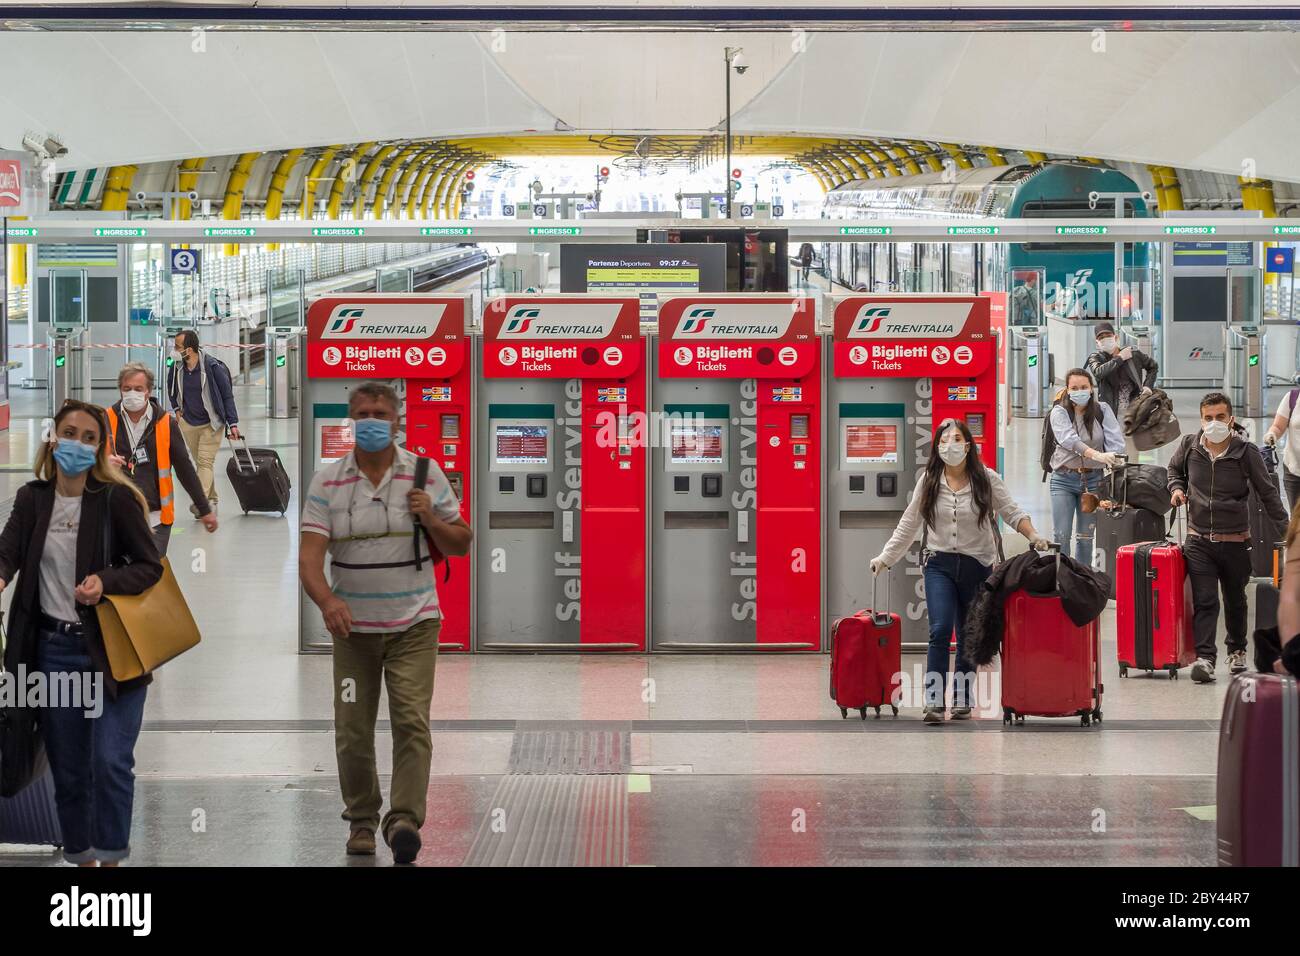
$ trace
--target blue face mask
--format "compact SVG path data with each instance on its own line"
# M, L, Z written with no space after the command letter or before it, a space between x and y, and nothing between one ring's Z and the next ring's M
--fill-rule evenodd
M1080 390L1071 390L1069 393L1070 400L1077 406L1081 407L1087 405L1091 397L1091 390L1086 389Z
M392 427L390 422L380 419L369 418L356 420L354 424L354 432L356 444L361 450L372 453L382 451L390 445L392 440Z
M75 477L89 470L94 464L96 460L96 448L74 439L60 438L53 453L54 459L64 476Z

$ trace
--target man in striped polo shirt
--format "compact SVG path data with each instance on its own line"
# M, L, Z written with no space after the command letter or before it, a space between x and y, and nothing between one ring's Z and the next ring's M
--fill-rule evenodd
M320 609L334 641L335 723L337 761L346 819L351 823L346 852L357 856L375 853L375 831L381 830L397 863L412 863L420 848L431 759L429 718L441 621L430 544L444 555L466 555L473 533L460 514L460 505L440 467L431 460L425 490L414 489L415 454L393 443L400 410L396 391L382 383L365 383L351 390L349 409L357 443L350 454L315 473L301 517L300 574L304 590ZM390 808L380 821L382 799L376 767L374 735L380 692L387 685L393 741L393 765ZM332 588L323 571L329 553Z

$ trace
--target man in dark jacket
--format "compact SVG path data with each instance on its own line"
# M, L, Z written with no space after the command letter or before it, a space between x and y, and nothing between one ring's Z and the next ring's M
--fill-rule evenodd
M177 410L180 428L196 464L199 477L212 510L216 511L217 495L214 478L214 463L220 447L223 429L231 438L239 439L238 415L234 400L230 373L224 363L200 349L197 332L186 330L176 336L172 363L167 373L167 392L170 405ZM191 513L200 515L198 506L191 506Z
M174 520L174 484L177 477L198 510L200 519L209 533L217 529L217 519L189 454L176 419L151 398L154 385L154 375L145 363L131 362L121 369L118 380L121 398L107 410L110 430L109 453L146 497L150 511L149 519L159 554L165 555Z
M1097 383L1099 399L1110 407L1120 421L1124 419L1124 411L1138 396L1151 390L1157 378L1158 366L1153 358L1142 352L1128 347L1120 348L1114 327L1111 323L1101 322L1095 330L1097 350L1089 356L1085 365Z
M1194 610L1193 624L1198 657L1190 670L1193 682L1213 683L1217 654L1216 639L1220 586L1223 594L1230 673L1246 671L1247 623L1246 586L1251 576L1249 498L1252 489L1274 519L1284 523L1288 516L1257 447L1237 434L1230 401L1223 393L1211 392L1200 403L1201 431L1183 436L1168 465L1168 483L1173 507L1188 504L1188 535L1183 551L1192 587Z

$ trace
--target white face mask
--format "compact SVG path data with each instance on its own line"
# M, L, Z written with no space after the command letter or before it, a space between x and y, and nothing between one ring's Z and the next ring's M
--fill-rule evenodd
M182 360L182 355L179 350L173 349L170 354L173 361L178 362Z
M1117 349L1117 340L1113 337L1103 338L1098 340L1098 345L1101 350L1107 353L1114 353Z
M1091 389L1079 389L1069 391L1069 397L1072 403L1080 407L1086 406L1089 402L1091 398Z
M966 442L941 441L938 446L938 455L946 465L956 466L965 460L968 450L968 446Z
M122 405L128 411L134 412L142 410L145 406L148 400L146 394L139 391L132 390L122 392Z
M1230 424L1216 420L1203 424L1203 430L1207 439L1211 442L1216 444L1222 442L1228 438L1231 432Z

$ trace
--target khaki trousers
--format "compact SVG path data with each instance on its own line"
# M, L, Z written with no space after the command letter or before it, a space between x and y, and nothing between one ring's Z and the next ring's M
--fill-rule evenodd
M355 633L334 642L333 658L336 752L340 783L345 809L342 818L350 821L352 829L364 827L386 834L394 818L410 819L418 829L424 823L432 750L429 721L441 620L420 621L401 633ZM390 808L380 823L381 794L375 759L375 728L381 688L387 686L393 751Z
M224 430L215 430L208 424L195 426L188 423L182 417L178 416L181 432L195 465L198 477L208 499L215 502L218 498L214 480L214 464L221 445Z

